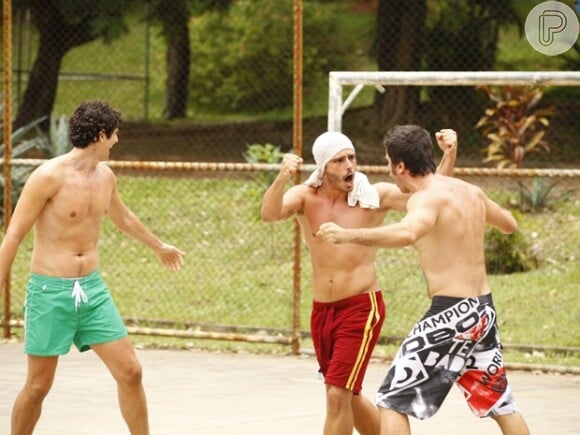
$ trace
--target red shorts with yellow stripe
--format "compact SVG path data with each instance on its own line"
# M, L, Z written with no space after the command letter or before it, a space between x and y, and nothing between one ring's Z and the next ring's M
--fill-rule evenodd
M365 373L373 350L379 337L385 316L385 307L381 291L375 291L328 303L314 301L311 316L311 332L315 351L320 368L320 372L324 377L325 383L345 388L356 394L360 393Z

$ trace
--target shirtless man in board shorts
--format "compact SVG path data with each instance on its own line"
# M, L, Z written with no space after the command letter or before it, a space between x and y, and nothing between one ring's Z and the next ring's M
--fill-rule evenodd
M25 304L25 349L28 364L27 377L23 388L17 397L12 412L12 435L28 435L32 433L41 413L42 404L53 383L59 356L68 353L73 342L80 351L92 349L105 363L117 383L120 409L132 435L149 435L146 399L142 384L142 370L127 334L126 329L99 271L98 239L103 218L107 215L116 227L152 250L169 270L176 271L182 266L184 252L163 242L150 232L126 206L119 195L115 175L106 163L111 149L118 141L119 113L104 102L93 101L80 104L71 117L69 136L74 148L70 152L47 161L33 171L25 185L0 248L0 291L3 287L20 244L34 225L34 244Z
M454 383L460 387L473 413L479 417L492 417L499 425L504 434L529 435L527 425L518 411L505 374L496 321L496 315L486 274L484 254L484 237L486 222L505 233L516 232L517 224L511 213L488 198L480 188L466 182L434 173L433 148L429 133L420 126L395 126L385 135L386 157L392 178L404 193L412 193L407 203L407 214L399 223L373 228L344 228L332 222L321 224L318 237L339 246L362 246L392 248L414 245L419 254L420 262L427 281L431 307L412 329L402 344L377 395L377 404L381 410L381 434L410 434L408 415L424 420L436 413Z
M385 308L374 267L376 248L351 245L338 246L326 243L315 236L321 223L332 220L351 227L375 227L382 224L388 209L403 210L408 196L391 183L379 183L371 185L365 175L357 171L354 146L348 137L338 132L327 132L317 137L312 150L317 168L304 184L293 186L285 192L286 185L299 169L302 159L292 153L284 156L279 174L264 196L262 207L262 220L267 221L280 221L295 215L303 231L304 239L310 250L313 270L313 304L311 318L311 333L320 369L326 383L326 416L324 434L351 434L354 426L360 434L378 434L380 417L376 406L360 394L365 372L374 347L379 337L385 316ZM444 153L439 169L449 175L452 171L456 158L457 140L454 130L443 130L435 136Z

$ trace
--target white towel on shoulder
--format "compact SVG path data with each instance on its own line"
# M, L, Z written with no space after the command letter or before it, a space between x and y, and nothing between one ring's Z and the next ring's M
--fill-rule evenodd
M336 154L346 149L350 149L354 150L354 146L348 137L339 132L325 132L318 137L313 144L312 151L316 166L315 170L304 183L304 184L317 188L322 184L324 171L327 164ZM378 191L369 181L367 176L363 172L356 171L354 175L353 188L348 195L348 205L354 207L358 203L361 208L378 208L380 204Z

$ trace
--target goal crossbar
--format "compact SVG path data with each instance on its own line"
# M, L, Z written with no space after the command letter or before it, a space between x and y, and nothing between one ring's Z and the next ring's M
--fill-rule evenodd
M341 131L343 114L364 86L375 86L380 92L384 92L383 86L466 86L489 85L538 86L580 86L580 72L576 71L373 71L356 72L352 71L331 71L329 75L329 90L328 131ZM343 101L343 86L355 86L347 98Z

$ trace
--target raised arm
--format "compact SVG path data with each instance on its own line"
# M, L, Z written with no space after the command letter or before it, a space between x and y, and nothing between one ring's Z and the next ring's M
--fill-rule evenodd
M443 175L450 176L452 175L456 160L458 144L457 139L457 135L455 131L451 129L443 129L435 134L436 139L440 149L443 151L443 155L439 164L437 167L437 173Z
M148 247L154 252L167 268L173 271L179 270L183 264L183 256L185 253L174 246L166 243L162 241L155 235L145 227L135 214L125 205L119 194L115 179L108 216L117 228Z
M413 244L433 229L437 221L438 207L433 205L433 200L429 198L427 194L415 194L409 198L407 214L400 222L382 226L369 228L343 228L332 222L325 223L320 226L317 236L322 237L325 241L336 244L347 243L386 248L395 248L408 246Z
M261 217L263 221L268 222L284 220L300 210L302 201L300 192L306 186L294 186L285 193L286 185L298 171L299 166L303 159L293 154L285 154L282 161L280 171L272 184L267 190L264 195L261 210Z

